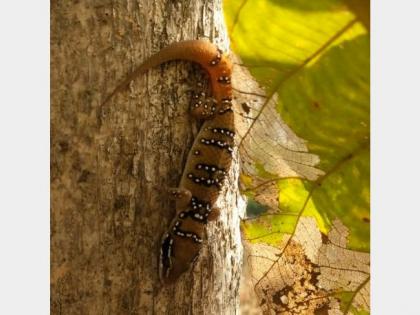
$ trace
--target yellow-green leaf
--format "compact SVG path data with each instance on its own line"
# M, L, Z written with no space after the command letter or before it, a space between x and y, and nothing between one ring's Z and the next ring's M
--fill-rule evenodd
M349 248L365 251L369 250L369 104L369 39L367 30L359 20L366 10L364 5L355 8L350 1L329 0L307 1L300 0L282 1L232 1L226 0L224 4L227 23L231 33L232 47L268 94L267 104L275 99L278 113L298 136L306 140L310 152L318 155L320 159L319 167L326 173L313 182L296 179L278 180L279 202L279 212L244 223L244 229L248 238L278 244L283 234L293 234L298 220L302 216L314 216L321 232L325 233L334 219L339 218L348 228L350 232L348 244ZM259 174L264 174L264 161L254 161ZM261 190L260 181L255 181ZM265 144L264 152L270 148ZM244 134L249 136L252 132Z

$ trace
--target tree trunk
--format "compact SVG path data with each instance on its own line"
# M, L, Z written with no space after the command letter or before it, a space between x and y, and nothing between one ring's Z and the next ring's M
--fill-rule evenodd
M143 76L133 81L128 90L120 93L104 106L99 105L125 76L146 58L168 44L176 41L206 37L223 49L228 49L220 0L196 1L152 0L146 1L76 1L65 0L51 2L51 290L51 314L238 314L238 294L242 255L240 240L237 179L238 175L238 162L235 158L226 187L217 203L223 212L216 222L207 224L207 240L191 271L184 274L175 285L165 286L160 284L158 276L158 260L161 238L174 214L174 204L166 197L166 188L178 186L186 157L193 140L193 131L197 123L187 114L190 101L188 92L197 80L202 80L197 67L184 62L175 62L153 69Z

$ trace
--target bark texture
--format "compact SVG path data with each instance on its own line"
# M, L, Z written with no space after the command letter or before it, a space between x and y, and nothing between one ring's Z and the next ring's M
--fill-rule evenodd
M151 0L147 1L63 1L51 1L51 269L51 314L238 314L238 294L242 255L239 226L238 163L234 161L227 187L217 204L223 209L220 219L208 225L207 241L192 271L185 274L174 286L162 286L158 279L158 257L161 237L174 214L173 205L166 196L166 188L177 186L189 148L192 144L195 122L188 116L189 90L200 77L197 67L183 62L173 62L153 70L133 82L127 91L119 94L104 106L99 106L107 95L137 64L169 43L187 39L208 38L226 51L227 45L220 0L198 1Z

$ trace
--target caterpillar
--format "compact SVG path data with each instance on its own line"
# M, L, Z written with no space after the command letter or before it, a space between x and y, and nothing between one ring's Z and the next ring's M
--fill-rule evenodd
M207 222L217 219L221 211L213 206L220 192L223 182L231 163L234 149L234 139L235 135L234 114L232 107L232 95L231 78L232 64L227 55L211 43L203 40L191 40L173 43L150 57L139 66L105 99L104 104L114 95L125 88L135 77L146 72L151 68L172 60L185 60L199 64L209 75L211 91L211 95L207 95L203 92L194 93L192 99L191 114L204 122L194 141L187 158L186 164L178 187L169 189L169 198L175 200L176 214L162 240L159 259L159 275L162 282L167 284L175 282L181 274L188 270L200 251Z

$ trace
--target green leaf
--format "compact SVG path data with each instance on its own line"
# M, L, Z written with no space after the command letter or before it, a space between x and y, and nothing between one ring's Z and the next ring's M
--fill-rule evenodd
M339 300L340 302L340 309L344 312L352 311L351 312L351 314L356 315L369 315L370 313L369 311L365 310L360 310L355 307L351 304L353 300L355 292L349 292L346 291L334 294Z
M248 1L224 1L224 8L228 27L231 31L232 46L260 83L269 88L277 86L273 80L280 81L287 77L290 71L303 64L315 53L340 31L355 20L355 15L346 8L344 2L335 0L315 1L268 1L250 0ZM358 22L336 39L329 47L336 45L365 33L366 31ZM323 49L317 53L315 57L320 57L328 49Z
M303 70L288 81L280 92L280 100L278 108L281 115L299 136L307 140L310 151L319 155L321 160L320 167L327 173L320 181L321 185L314 190L312 197L314 204L318 211L325 219L330 221L337 217L350 229L349 248L365 251L369 250L369 224L370 220L369 201L370 197L369 190L370 167L369 141L369 38L364 35L333 48L312 66Z
M369 178L370 157L369 152L369 37L366 29L355 14L347 6L347 1L330 0L314 1L260 1L247 1L225 1L226 20L231 33L232 46L258 81L265 89L270 100L275 94L278 98L276 110L297 135L306 140L310 152L318 155L321 161L319 167L326 173L314 182L296 179L278 180L280 206L277 214L246 222L244 228L247 238L279 245L283 234L293 234L298 220L302 216L315 216L320 231L327 232L334 218L339 218L348 228L350 232L348 244L349 248L368 252L370 231ZM260 173L264 173L264 161L256 161Z
M284 235L294 233L294 229L298 221L301 216L310 216L316 219L320 231L325 234L328 232L329 223L328 218L321 217L315 206L312 198L309 194L302 181L298 179L287 179L278 181L277 185L280 192L281 210L276 213L269 213L265 215L243 223L243 229L249 240L255 242L261 241L275 246L280 244ZM252 199L250 199L247 212L253 215L257 213L261 213L267 209L258 204ZM303 205L301 201L308 199Z

